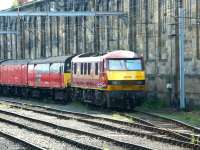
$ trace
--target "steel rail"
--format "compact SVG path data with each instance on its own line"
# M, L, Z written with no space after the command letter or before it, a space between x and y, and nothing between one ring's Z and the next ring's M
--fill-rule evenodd
M11 105L9 106L13 107L26 110L28 111L32 111L38 113L55 117L63 119L72 119L76 120L80 122L86 123L91 125L100 126L103 128L108 129L112 129L113 131L117 131L122 132L126 134L131 134L138 135L143 137L145 134L140 133L133 131L129 131L131 130L124 129L117 127L113 127L113 126L98 122L85 119L85 118L83 119L67 116L59 114L52 113L44 111L27 108L25 108L18 106ZM163 135L167 135L174 138L187 142L190 142L191 140L191 139L182 135L172 132L171 132L167 130L158 128L136 123L131 123L131 126L129 127L133 127L143 129L148 131L155 132L159 133ZM102 116L101 120L104 120L115 123L116 120L109 119L107 118L103 118ZM96 119L95 117L94 119ZM98 118L99 120L99 117Z
M3 122L16 126L20 127L18 128L23 128L32 132L33 132L47 136L48 136L57 140L67 142L65 143L71 144L77 147L86 149L97 150L103 150L103 149L98 147L85 144L81 143L78 142L65 137L60 136L44 131L34 128L18 123L15 122L7 119L3 118L0 117L0 121Z
M111 142L116 145L119 146L125 147L127 150L127 148L134 149L140 149L147 150L147 149L149 150L150 149L139 145L127 143L125 142L121 142L121 141L110 138L96 134L88 132L87 132L80 130L67 127L62 126L52 123L29 117L24 116L14 113L6 111L4 111L0 110L0 114L1 113L11 116L12 114L12 116L28 120L29 121L38 123L49 126L53 128L56 128L57 129L66 131L75 133L80 134L87 135L85 136L90 136L94 138L99 138L108 142Z
M103 127L104 128L111 129L113 130L122 132L128 134L132 134L137 136L146 137L153 140L165 142L171 144L177 144L177 145L186 147L193 148L199 147L200 146L195 144L189 143L192 140L188 138L177 134L175 134L172 132L166 131L168 130L163 130L158 128L147 126L139 124L132 124L132 126L137 127L144 129L146 129L150 131L160 131L158 132L164 134L168 133L169 135L173 135L173 137L175 137L180 140L178 140L160 137L143 133L138 132L134 131L130 131L125 129L115 127L101 123L98 123L93 121L89 121L85 119L81 119L72 117L65 116L63 115L46 112L38 110L31 109L27 108L23 108L22 106L13 106L15 107L30 111L34 111L35 112L44 114L49 115L60 118L67 119L74 119L78 121L83 122L94 125ZM30 104L31 105L24 103L14 102L16 105L16 103L26 106L33 107L37 107L37 106ZM41 108L45 109L47 107L38 106ZM98 117L99 118L103 119L104 118ZM94 117L95 118L93 115L92 118ZM89 116L91 115L86 115ZM111 120L113 119L108 119ZM182 140L184 141L179 141ZM78 114L77 112L76 114ZM83 115L82 113L81 115ZM85 115L84 116L85 118Z
M191 125L184 123L184 122L173 119L163 116L153 113L150 113L142 111L136 110L137 112L141 113L154 117L169 121L179 126L186 128L199 134L200 134L200 128L195 127Z
M47 150L44 148L42 148L25 140L23 140L15 136L9 134L2 131L0 131L0 135L2 135L7 138L22 145L26 147L30 150Z
M166 121L171 122L176 125L184 128L195 133L196 131L196 134L200 134L200 129L193 126L191 126L180 121L173 119L162 116L155 114L150 113L141 111L135 111L146 115L148 115L152 117L159 118L157 119L162 119ZM200 140L200 135L191 134L187 133L181 133L177 131L175 131L171 129L163 128L166 129L168 131L173 132L173 133L181 135L185 137L189 137L187 138L190 139L194 138L198 140L199 138ZM130 119L134 119L133 120L136 118L139 118L128 114L123 113L119 113L119 115L126 117ZM157 127L162 128L158 126L159 125L153 124L151 123L154 127ZM151 122L144 120L142 121L149 123Z
M1 104L1 101L2 101L6 102L20 105L25 106L38 108L45 109L45 110L59 113L64 114L70 114L79 116L84 117L90 118L93 119L102 119L106 121L111 121L109 122L117 123L123 125L129 126L132 127L133 125L133 123L122 121L112 119L108 118L95 116L84 113L76 112L69 111L56 109L55 108L51 108L46 106L36 105L30 104L19 102L13 101L2 99L1 98L0 102ZM137 120L136 118L135 121L149 126L154 126L153 124L146 122L145 122L140 119Z
M188 142L192 140L191 139L184 135L180 135L179 133L174 133L174 132L163 129L156 127L149 125L151 126L145 125L149 123L148 122L145 124L131 123L122 121L114 120L109 118L94 116L82 113L80 113L68 111L59 110L51 108L45 106L45 107L42 106L29 104L25 103L15 102L11 101L10 103L13 103L18 105L12 105L10 104L10 106L22 109L29 111L33 111L37 113L43 114L60 118L65 119L74 119L80 122L83 122L89 124L98 126L100 125L105 128L105 127L122 132L132 134L140 135L135 132L124 129L114 127L101 123L89 120L71 117L63 115L64 114L70 114L79 116L84 117L95 119L104 120L110 122L128 126L129 127L133 127L142 129L153 132L152 131L165 135L167 135L174 138ZM26 107L21 107L23 106L21 105L35 108L39 107L37 108L45 109L49 111L53 111L51 112L52 113L44 111L35 109L31 109ZM58 114L52 112L56 112L60 113L62 114ZM5 101L8 102L9 104L9 101ZM19 105L21 106L16 106Z
M181 134L177 133L167 130L156 127L152 124L143 120L138 118L134 118L134 120L138 121L140 123L131 123L122 121L114 120L109 118L101 117L90 115L84 113L80 113L68 111L60 110L52 108L46 107L47 106L34 105L25 103L9 101L7 100L3 100L6 102L31 107L45 109L49 111L60 113L62 113L60 114L56 114L43 111L39 110L35 110L27 108L23 108L24 110L33 111L47 115L49 115L60 118L67 119L76 119L77 121L98 126L99 124L93 121L90 121L85 119L73 118L63 115L62 114L70 114L79 116L84 117L95 119L104 120L109 122L116 123L121 125L125 125L129 127L133 127L143 129L148 131L152 131L163 134L163 135L167 135L174 138L188 142L191 141L191 136L190 136L186 134ZM131 131L128 131L128 132L120 128L114 128L113 126L114 130L120 131L125 133L129 133ZM13 107L21 108L21 106L11 105ZM101 124L102 127L106 127L108 126L105 124ZM111 128L111 126L107 127L109 128ZM133 133L131 134L135 134L137 133Z

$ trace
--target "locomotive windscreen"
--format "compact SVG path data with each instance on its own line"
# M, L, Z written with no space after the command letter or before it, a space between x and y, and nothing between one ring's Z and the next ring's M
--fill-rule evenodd
M131 71L142 70L142 63L141 59L110 59L108 62L109 70L127 70Z

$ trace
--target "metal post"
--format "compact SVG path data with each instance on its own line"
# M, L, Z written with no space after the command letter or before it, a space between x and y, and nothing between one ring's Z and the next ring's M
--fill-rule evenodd
M184 17L184 10L183 8L179 8L179 56L180 72L180 109L184 109L186 108L185 99L185 91L184 76L184 72L185 68L184 67L184 44L185 36Z

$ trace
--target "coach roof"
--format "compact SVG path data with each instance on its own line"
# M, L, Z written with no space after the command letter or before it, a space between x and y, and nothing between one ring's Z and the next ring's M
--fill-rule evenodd
M30 61L29 64L38 64L53 63L61 63L67 61L67 60L72 58L74 56L70 55L68 56L61 56L51 57L38 59Z
M4 65L10 64L11 65L25 64L28 64L30 60L31 59L17 60L13 60L9 59L11 60L6 60L0 61L1 64Z

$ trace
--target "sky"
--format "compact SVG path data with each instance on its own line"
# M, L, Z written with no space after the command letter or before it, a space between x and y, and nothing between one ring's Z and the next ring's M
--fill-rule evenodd
M12 5L12 1L14 0L0 0L0 10L6 9L11 7Z

